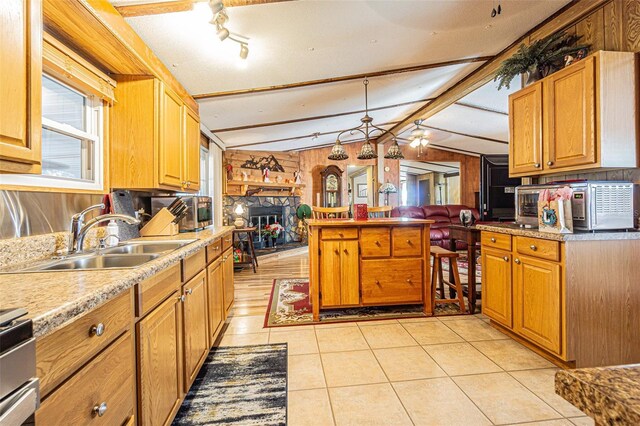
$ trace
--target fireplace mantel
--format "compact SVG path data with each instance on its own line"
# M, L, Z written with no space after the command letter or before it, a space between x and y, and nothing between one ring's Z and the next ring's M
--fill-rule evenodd
M306 185L302 184L288 183L267 182L245 181L226 181L227 186L225 195L258 196L266 196L270 197L277 196L272 193L275 191L283 192L288 191L288 195L295 196L301 196L301 189Z

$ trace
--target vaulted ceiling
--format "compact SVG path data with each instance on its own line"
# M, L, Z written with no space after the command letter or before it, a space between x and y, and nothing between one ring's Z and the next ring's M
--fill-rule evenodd
M364 109L363 75L369 75L369 107L375 124L388 129L447 89L569 2L565 0L405 0L297 0L227 8L229 30L250 38L248 60L239 59L239 45L229 40L219 42L214 25L209 24L212 14L206 2L196 2L192 10L126 18L129 23L199 103L202 123L230 148L270 150L296 150L331 144L340 131L359 125ZM515 83L509 91L497 91L492 82L424 122L439 146L477 153L506 153L508 137L507 95L520 87ZM117 6L145 3L150 0L110 0ZM490 10L501 2L502 13L492 19ZM408 126L398 136L405 140L413 127ZM300 87L273 90L272 86L295 85ZM386 70L400 70L394 73L376 75ZM358 138L347 135L346 140ZM299 84L311 81L317 84Z

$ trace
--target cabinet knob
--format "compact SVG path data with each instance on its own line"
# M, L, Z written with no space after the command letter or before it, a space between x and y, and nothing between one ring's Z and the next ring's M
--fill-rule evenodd
M406 279L406 281L408 284L412 284L412 280L409 278L410 279Z
M551 166L555 163L552 161L548 161L547 164L547 166Z
M506 263L507 262L509 261L509 257L508 256L504 256L503 259Z
M337 249L335 249L334 252L336 255L339 255L339 250Z
M105 329L105 325L103 323L99 323L96 325L91 326L89 333L92 336L102 336L104 333Z
M380 242L376 240L375 243L376 246L380 246Z
M343 236L344 238L344 234L342 233L337 234L342 238Z
M191 182L187 182L187 187L190 187L191 186Z
M185 302L186 298L186 296L184 295L180 295L178 298L179 301L181 302Z
M93 407L93 414L99 416L97 417L101 417L106 413L107 409L107 404L106 402L102 402L102 403Z
M379 286L381 285L379 281L379 280L376 279L375 282L376 285Z
M346 254L348 254L348 250L347 249L343 249L343 252Z
M535 163L534 166L536 168L540 168L540 163Z
M187 289L186 292L186 294L191 295L193 291L193 289L189 288L191 289Z
M533 245L530 245L530 249L533 251L536 251L537 250L537 246Z
M522 262L517 258L513 261L517 264L519 264Z
M493 243L496 243L496 238L493 237L489 240Z
M408 245L412 245L412 244L411 240L407 239L406 242Z

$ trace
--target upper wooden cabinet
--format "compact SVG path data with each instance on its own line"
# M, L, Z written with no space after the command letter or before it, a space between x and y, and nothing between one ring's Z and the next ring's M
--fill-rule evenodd
M118 78L116 93L117 104L112 108L110 160L111 187L126 189L158 189L195 192L199 189L199 123L198 115L190 110L176 94L160 80L146 77L123 76Z
M510 176L522 176L548 174L595 168L630 168L638 166L636 138L637 118L637 88L634 53L599 51L583 60L561 70L524 89L509 96L510 113Z
M1 0L0 5L0 173L26 173L37 174L41 173L41 87L42 65L42 0Z

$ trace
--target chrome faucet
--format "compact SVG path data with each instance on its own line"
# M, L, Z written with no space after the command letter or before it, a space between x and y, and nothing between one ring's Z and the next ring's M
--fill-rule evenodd
M73 215L70 222L70 232L68 246L68 254L73 254L76 250L76 242L80 228L82 228L84 222L84 218L87 213L93 210L105 208L105 204L99 203L86 208L80 212Z
M104 214L96 217L87 222L77 233L76 240L76 244L75 253L81 253L85 250L83 246L85 237L88 231L96 225L103 222L113 220L121 220L129 224L134 225L138 225L140 222L140 220L134 217L122 214Z

